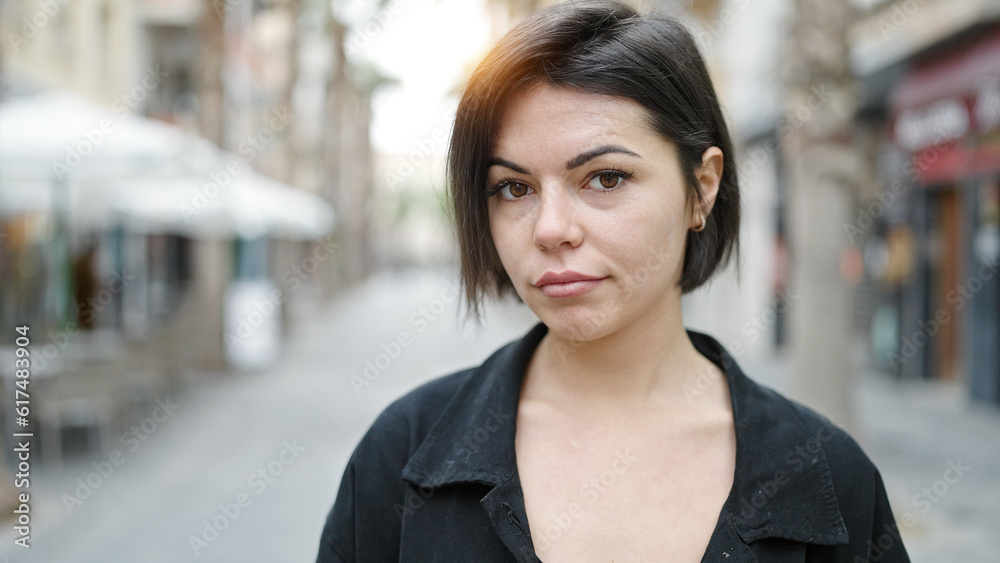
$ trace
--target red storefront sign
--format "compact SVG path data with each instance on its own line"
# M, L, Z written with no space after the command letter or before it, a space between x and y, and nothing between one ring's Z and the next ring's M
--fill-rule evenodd
M912 155L912 174L923 184L936 184L985 173L1000 171L1000 28L960 49L915 66L900 83L891 96L893 140Z

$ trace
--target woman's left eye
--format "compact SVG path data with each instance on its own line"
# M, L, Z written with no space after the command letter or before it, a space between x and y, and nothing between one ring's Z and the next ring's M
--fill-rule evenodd
M611 170L606 170L595 173L587 184L587 186L596 190L605 192L612 191L619 188L623 182L631 176L631 174L623 171Z

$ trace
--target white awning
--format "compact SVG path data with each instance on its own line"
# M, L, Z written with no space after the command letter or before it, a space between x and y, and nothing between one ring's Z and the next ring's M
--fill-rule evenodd
M269 236L302 239L320 238L334 229L334 211L330 204L318 196L258 174L235 155L224 153L207 141L171 125L121 111L116 112L67 93L49 92L36 95L15 97L0 102L0 217L35 211L54 211L57 203L66 206L71 224L94 228L121 221L129 230L144 232L172 232L196 237Z

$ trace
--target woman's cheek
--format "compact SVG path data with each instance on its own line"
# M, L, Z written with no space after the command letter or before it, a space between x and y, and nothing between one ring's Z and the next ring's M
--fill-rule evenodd
M505 240L502 237L498 240L495 236L494 243L502 266L514 285L516 291L521 295L521 289L518 282L523 278L518 270L518 265L522 262L517 259L516 254L512 255L511 248L507 243L510 242Z

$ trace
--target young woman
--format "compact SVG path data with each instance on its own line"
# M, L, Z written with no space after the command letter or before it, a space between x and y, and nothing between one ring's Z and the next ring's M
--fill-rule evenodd
M318 561L727 561L907 561L878 471L851 438L819 415L749 380L714 338L684 329L680 295L701 285L734 254L739 228L739 194L731 142L705 65L689 33L673 18L641 15L618 3L570 2L542 10L507 34L473 73L458 109L449 153L449 184L454 203L466 300L476 315L483 297L514 293L542 321L523 338L501 348L480 366L442 377L411 392L381 413L352 455L322 536Z

